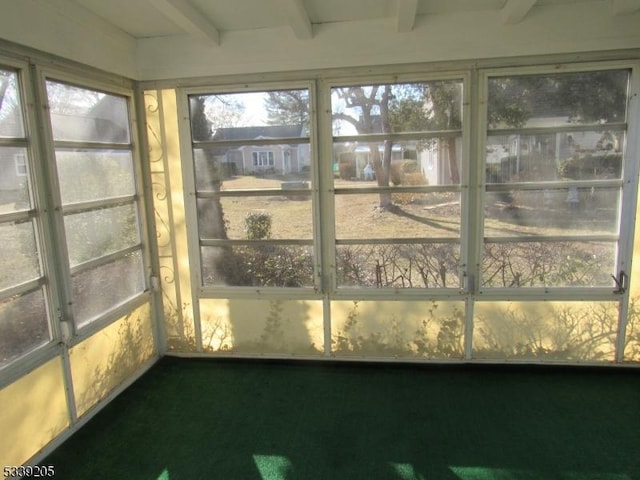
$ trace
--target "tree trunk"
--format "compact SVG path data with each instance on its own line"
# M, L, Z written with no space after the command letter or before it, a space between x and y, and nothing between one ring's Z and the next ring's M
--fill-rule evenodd
M452 184L460 184L460 177L457 163L456 142L456 137L449 137L447 140L447 149L448 161L450 173L450 179Z
M200 237L212 239L227 239L226 227L224 219L224 215L220 197L211 197L197 199L198 208ZM198 171L198 183L206 186L207 191L219 192L221 190L222 178L221 172L217 161L212 152L205 149L203 152L205 159L203 163L207 166Z
M383 187L388 187L390 178L391 166L392 140L385 140L384 143L382 159L381 160L377 145L374 147L377 159L377 163L380 164L380 168L382 175L378 176L378 169L376 169L376 173L378 181L378 186ZM391 92L390 86L386 84L381 100L380 109L382 133L391 133L389 117L389 103ZM379 195L379 207L383 209L388 208L392 203L391 194L388 192L381 192Z

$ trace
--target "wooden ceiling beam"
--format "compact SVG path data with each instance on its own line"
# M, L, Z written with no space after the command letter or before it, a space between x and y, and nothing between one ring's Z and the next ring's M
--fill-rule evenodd
M276 8L283 13L294 33L298 39L311 39L313 36L313 31L311 22L307 11L302 0L272 0Z
M149 0L154 7L182 29L186 32L201 39L216 45L220 45L220 36L219 32L206 18L203 14L199 12L186 0Z
M505 24L515 24L521 22L526 16L538 0L508 0L501 11L502 22Z
M618 16L632 14L640 10L640 0L610 0L610 8L613 15Z
M414 26L416 18L418 5L418 0L397 0L397 6L396 27L398 32L408 32L412 30Z

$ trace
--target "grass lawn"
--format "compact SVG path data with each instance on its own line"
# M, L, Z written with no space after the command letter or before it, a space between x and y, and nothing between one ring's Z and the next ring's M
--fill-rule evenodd
M392 210L381 210L378 206L379 195L369 193L335 195L335 219L336 237L340 239L379 238L456 238L460 237L461 219L460 195L455 192L407 193L394 194L392 198L397 207ZM274 189L274 196L223 197L223 207L228 225L228 236L233 239L245 239L244 218L249 212L266 211L272 215L272 239L311 239L313 226L311 195L292 199L280 194L282 180L278 178L240 176L224 181L223 190L264 189ZM509 205L499 202L492 203L485 208L485 234L503 236L550 235L612 233L608 227L610 215L601 212L597 214L586 210L580 212L570 211L563 202L553 208L539 208L523 204ZM355 182L335 179L335 188L354 187L375 187L375 182Z

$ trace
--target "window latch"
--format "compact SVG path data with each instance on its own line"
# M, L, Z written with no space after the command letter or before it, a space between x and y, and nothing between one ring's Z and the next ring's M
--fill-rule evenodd
M616 288L613 293L619 294L623 294L626 292L627 288L627 276L625 272L624 271L620 271L617 277L613 275L611 275L615 283L616 287Z

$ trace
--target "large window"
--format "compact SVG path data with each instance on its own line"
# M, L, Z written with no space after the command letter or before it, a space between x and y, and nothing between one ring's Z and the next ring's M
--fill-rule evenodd
M485 169L486 191L484 198L484 243L482 255L482 284L485 288L526 287L614 287L613 277L618 275L616 262L619 252L621 199L623 184L629 70L605 70L561 74L492 76L488 78L488 95Z
M309 91L305 89L213 94L193 94L189 96L193 161L201 270L201 283L206 286L269 287L310 287L315 286L312 208L312 158L310 146L309 107Z
M42 251L40 241L41 221L33 193L33 179L29 165L32 161L32 146L27 133L23 111L24 101L20 86L20 75L15 71L0 68L0 245L0 363L0 367L48 342L51 338L47 292L42 262Z
M55 154L55 159L66 251L70 276L70 294L74 321L77 327L81 327L143 292L145 287L141 238L139 226L135 174L127 98L50 80L46 84Z
M334 167L335 211L336 273L337 287L408 288L461 288L461 188L463 148L463 82L458 80L337 86L331 89Z

